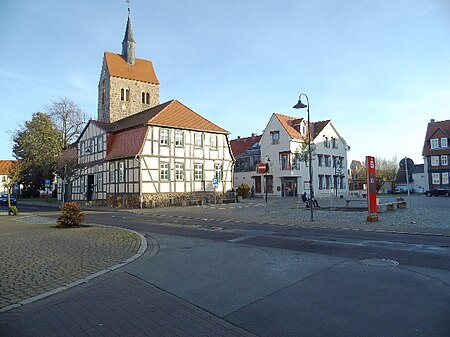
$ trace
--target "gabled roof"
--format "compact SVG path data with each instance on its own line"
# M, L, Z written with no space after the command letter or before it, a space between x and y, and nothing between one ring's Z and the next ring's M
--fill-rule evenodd
M440 155L441 154L445 154L449 153L450 149L449 148L445 149L441 149L431 150L431 146L430 141L436 133L440 132L448 138L450 138L450 120L436 121L433 120L428 124L422 154L424 156L429 156L432 154Z
M254 145L260 141L261 137L261 135L252 135L254 136L248 137L235 139L230 141L231 148L234 156L236 157L242 154L243 154L248 150L252 149Z
M298 124L304 119L300 119L280 114L276 113L274 113L275 117L277 118L292 139L305 138L300 133L298 128Z
M172 100L143 111L112 123L111 129L115 131L131 128L141 125L151 125L182 129L229 134L229 132L213 123L208 120L187 107L183 104L176 100Z
M118 132L111 136L111 144L107 152L106 160L108 160L133 157L140 153L146 137L147 129L146 125L141 127Z
M132 65L126 62L122 55L108 52L104 52L104 57L105 63L110 75L116 77L134 80L142 82L150 83L159 85L159 82L155 72L151 61L137 58L135 59L135 63Z
M296 118L276 113L273 113L288 133L292 139L302 139L306 136L300 135L298 123L299 125L305 118ZM326 121L311 122L311 124L313 139L317 136L330 121L331 120L324 120ZM305 120L305 121L307 125L307 121Z
M0 174L3 175L7 175L9 172L11 168L14 164L14 163L18 161L14 160L0 160Z

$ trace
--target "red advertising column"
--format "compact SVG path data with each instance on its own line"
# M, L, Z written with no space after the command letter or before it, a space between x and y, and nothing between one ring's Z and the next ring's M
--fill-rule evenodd
M367 200L368 212L367 221L378 221L377 210L377 200L376 177L376 172L375 157L370 156L366 156L366 166L367 176L366 180Z

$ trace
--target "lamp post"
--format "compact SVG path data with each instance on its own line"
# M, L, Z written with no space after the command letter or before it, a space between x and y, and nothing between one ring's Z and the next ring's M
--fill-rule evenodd
M267 154L266 159L266 164L265 181L265 201L266 205L268 201L268 183L267 178L268 180L268 175L270 168L270 158Z
M310 193L310 217L311 221L314 221L313 210L313 201L314 197L313 184L313 173L312 162L311 139L311 129L310 116L309 99L307 95L303 93L301 93L298 100L297 104L293 106L294 109L298 109L307 108L308 130L308 153L309 171L310 183L309 181ZM301 99L302 95L306 97L307 104L306 105L301 102Z

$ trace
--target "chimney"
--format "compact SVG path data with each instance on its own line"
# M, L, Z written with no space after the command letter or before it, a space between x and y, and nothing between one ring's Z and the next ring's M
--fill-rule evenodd
M252 133L251 135L253 138L257 136L257 134L256 133Z
M430 119L430 124L431 124L435 123L435 119Z
M241 138L241 136L237 136L237 139L240 140Z

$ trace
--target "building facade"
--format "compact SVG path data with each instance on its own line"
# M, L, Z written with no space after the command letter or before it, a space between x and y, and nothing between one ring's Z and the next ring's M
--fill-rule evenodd
M228 138L229 132L216 125L187 107L177 100L173 100L160 104L159 89L159 82L150 61L135 58L135 43L131 28L131 18L128 17L126 32L122 46L122 54L105 52L98 89L98 120L92 120L88 123L74 146L68 150L76 155L77 172L65 186L65 196L70 195L70 199L114 206L124 206L135 207L151 205L181 203L197 197L200 193L205 197L224 193L232 188L233 158ZM63 188L60 180L59 194L62 199Z
M307 152L308 127L307 120L275 113L271 117L259 141L261 162L268 163L269 171L260 175L255 169L250 177L257 193L266 194L281 197L297 196L305 192L309 195L309 172ZM349 148L346 142L340 135L331 120L311 123L312 140L314 149L312 158L313 172L313 185L315 198L348 194L347 152ZM235 169L235 181L241 181L243 176L248 180L248 172L242 173ZM261 186L260 193L258 187Z
M450 158L450 148L449 144L450 140L450 120L438 121L432 119L428 124L422 154L424 158L424 171L426 178L427 185L424 189L429 190L443 186L450 186L450 166L449 162Z
M8 191L6 186L10 181L8 176L12 168L16 161L14 160L0 160L0 193L7 193L7 190ZM18 186L13 189L14 191L18 189Z
M249 137L238 137L237 139L230 141L233 154L235 158L234 177L234 186L235 190L240 184L246 184L253 187L256 193L261 193L261 176L257 172L257 166L261 161L261 155L260 142L261 136L254 133Z

